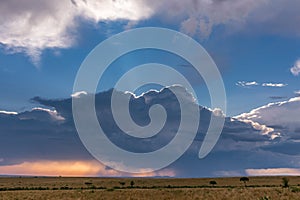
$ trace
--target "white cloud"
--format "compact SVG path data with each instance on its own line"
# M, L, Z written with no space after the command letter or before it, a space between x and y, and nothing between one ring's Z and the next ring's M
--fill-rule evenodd
M36 107L37 108L33 108L32 111L36 110L43 111L49 113L52 118L53 119L59 121L63 121L66 119L57 113L59 112L55 111L57 110L52 110L44 108Z
M0 114L14 115L15 115L19 114L17 112L9 111L1 111L0 109Z
M215 108L213 109L206 107L205 106L206 109L212 112L214 116L219 117L225 117L226 116L223 111L219 108Z
M275 132L274 128L269 127L263 124L261 124L250 119L255 117L252 116L247 119L248 118L243 118L243 113L242 115L234 117L233 118L232 120L234 120L236 119L243 122L251 125L254 129L259 130L262 135L268 135L272 140L276 138L281 137L281 134L279 132Z
M145 19L150 17L154 12L150 6L145 5L145 1L133 0L125 0L103 1L95 1L73 0L74 4L79 10L81 15L96 22L108 20L110 21L115 20L128 20L135 21Z
M300 95L300 90L293 92L297 95Z
M295 62L294 66L290 69L291 73L295 76L298 76L300 73L300 59L299 59Z
M78 91L80 92L76 92L72 94L71 95L72 98L79 98L83 95L87 95L87 92L85 91Z
M243 121L251 120L251 121L266 125L267 126L278 126L283 127L290 131L294 131L300 128L300 120L299 116L300 110L300 97L295 97L285 101L279 102L267 104L267 105L254 109L248 113L244 113L233 118Z
M298 168L267 168L265 169L246 169L245 172L250 176L278 176L282 175L295 176L299 176L300 174L300 169Z
M15 0L5 0L1 2L0 10L1 14L0 23L1 23L0 32L0 43L3 45L7 52L14 53L19 52L23 52L30 56L30 57L36 65L39 61L41 51L46 48L66 48L72 46L75 41L74 34L70 33L76 26L73 20L75 11L69 1L61 1L57 0L51 1L43 1L43 2L36 0L21 1Z
M300 32L294 24L300 20L300 15L297 8L300 6L300 2L296 0L285 1L277 0L242 0L244 1L236 0L184 0L163 0L159 1L145 0L115 0L111 1L95 0L75 0L65 1L55 0L49 1L29 0L25 1L13 0L2 0L0 3L0 11L1 15L0 22L0 43L8 53L13 53L20 52L25 53L31 58L34 63L38 63L43 50L48 48L52 49L69 48L76 44L76 33L79 21L78 19L85 19L97 24L100 21L107 21L124 20L128 21L128 28L142 20L148 19L154 16L158 17L162 23L167 23L180 24L180 30L191 35L197 35L202 38L208 38L215 26L223 25L230 31L239 31L243 30L252 31L264 31L279 34L295 34L299 36ZM294 74L299 74L296 68L292 68Z
M289 84L277 83L263 83L262 86L267 87L284 87L288 85Z
M151 8L144 6L142 1L126 1L122 0L110 1L62 1L58 0L48 1L30 0L26 1L10 0L3 0L0 4L0 11L1 15L0 22L0 43L8 53L14 53L19 52L26 53L32 60L36 64L38 64L42 50L49 48L68 48L72 46L76 43L76 29L78 25L78 21L77 18L80 17L97 22L105 20L115 20L119 19L132 20L140 20L149 17L151 14Z
M249 81L251 82L243 81L238 81L236 84L237 86L244 87L248 88L252 86L258 86L260 85L264 87L284 87L288 85L289 84L279 83L263 83L261 84L255 81Z
M244 81L239 81L235 84L238 86L243 87L256 86L260 84L255 81L248 82Z

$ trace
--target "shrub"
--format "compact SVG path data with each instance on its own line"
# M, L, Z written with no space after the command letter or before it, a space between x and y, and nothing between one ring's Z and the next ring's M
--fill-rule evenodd
M135 183L133 182L135 181L131 181L130 184L131 187L133 187Z
M120 185L123 186L125 185L125 182L119 182Z
M240 180L242 183L243 181L246 188L246 182L250 181L249 180L249 178L247 177L241 177Z
M283 187L285 188L289 187L289 179L287 177L283 177L285 178L282 178Z
M218 183L214 180L211 180L209 183L209 184L214 186L215 185Z

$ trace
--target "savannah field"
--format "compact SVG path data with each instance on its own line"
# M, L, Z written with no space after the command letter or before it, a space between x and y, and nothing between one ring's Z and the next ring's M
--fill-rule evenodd
M56 177L18 177L8 178L6 177L0 178L0 200L13 199L66 199L134 199L197 199L220 200L259 200L300 199L300 177L288 177L288 187L283 187L283 177L249 177L249 181L245 183L240 181L240 177L226 178L196 178L190 179L168 178L78 178ZM210 184L213 180L217 184Z

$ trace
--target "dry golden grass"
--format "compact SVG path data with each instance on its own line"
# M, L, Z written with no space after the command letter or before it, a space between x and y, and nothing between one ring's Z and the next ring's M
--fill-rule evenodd
M0 191L0 199L62 199L187 199L236 200L234 199L255 200L300 199L300 177L289 177L289 182L290 188L281 188L282 177L251 177L246 187L240 182L239 177L233 178L211 178L189 179L169 179L147 178L25 178L0 178L0 190L14 190L12 191ZM214 188L209 185L209 180L214 180L218 183ZM135 184L133 188L130 187L130 182L133 180ZM125 182L125 186L121 186L120 182Z

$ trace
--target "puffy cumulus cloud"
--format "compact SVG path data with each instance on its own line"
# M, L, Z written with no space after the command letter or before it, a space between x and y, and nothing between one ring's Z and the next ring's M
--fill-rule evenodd
M264 169L246 169L245 171L247 175L252 176L278 176L282 175L295 176L299 176L300 174L300 169L298 168L268 168Z
M143 1L135 0L111 0L107 1L99 0L94 1L80 0L73 0L71 1L79 10L80 14L84 17L92 20L96 22L107 20L111 21L114 20L125 20L136 21L148 18L153 14L154 10Z
M279 83L263 83L262 86L265 87L284 87L288 85L289 84Z
M36 64L38 64L42 50L49 48L68 48L75 44L76 40L76 28L78 25L78 19L76 22L76 18L80 17L97 22L104 20L116 20L120 19L129 20L140 20L149 17L151 14L151 9L147 6L143 6L143 1L129 1L125 0L107 1L74 1L62 1L58 0L48 1L30 0L26 1L10 0L4 0L0 2L0 10L1 16L0 21L1 25L0 30L0 43L8 53L14 53L19 52L26 53L32 60Z
M43 2L35 0L24 1L12 0L5 0L0 2L0 10L1 16L0 21L1 25L0 30L0 42L4 47L6 51L11 53L24 52L30 57L36 65L39 61L41 51L46 48L66 48L72 46L75 41L74 35L70 33L76 25L73 20L75 11L72 5L69 1L61 1L57 0L51 1L43 1Z
M109 0L105 1L101 0L69 0L62 1L58 0L46 1L30 0L26 1L10 0L2 0L0 3L1 22L0 33L0 42L6 51L12 53L20 52L25 53L37 64L43 49L68 48L76 44L76 32L79 25L79 19L85 19L95 23L102 21L127 20L129 25L124 28L129 28L139 23L139 21L156 17L160 19L162 23L168 23L179 24L180 30L190 35L197 35L201 38L208 38L215 26L224 25L229 31L239 31L243 30L250 31L262 31L278 34L300 35L300 31L294 24L300 20L300 15L297 8L300 6L300 2L296 0L283 1L279 0L258 0L254 1L250 0L184 0L175 0L171 1L165 0L158 1L146 0ZM297 68L293 68L294 73L298 73Z
M298 76L300 73L300 59L298 59L290 70L291 72L294 76Z
M244 113L235 117L235 118L245 122L248 121L252 121L256 123L263 124L270 127L277 127L284 128L285 130L293 132L299 130L300 126L300 120L299 116L300 108L300 97L295 97L286 101L271 103L253 110L248 113Z

